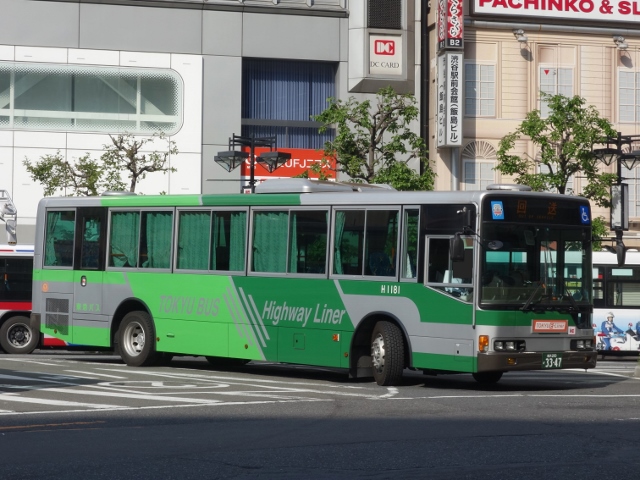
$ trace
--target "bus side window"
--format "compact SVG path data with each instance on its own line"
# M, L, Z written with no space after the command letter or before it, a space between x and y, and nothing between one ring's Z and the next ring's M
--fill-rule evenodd
M465 246L463 261L452 262L450 256L450 238L429 238L427 283L432 287L442 291L461 300L469 302L472 298L473 286L472 287L473 277L472 271L473 255L473 239L469 238L464 238Z
M140 252L139 267L144 268L158 268L167 269L171 268L173 216L172 212L150 211L142 212L141 232L140 239Z
M100 216L96 215L83 215L81 224L82 228L81 246L80 269L97 270L100 265L100 247L102 220Z
M340 275L363 275L363 255L365 212L364 210L346 210L344 211L337 211L335 215L333 273Z
M68 267L73 267L74 236L75 232L75 211L47 211L47 218L44 263L45 266Z
M417 278L417 259L419 240L418 236L419 220L419 209L408 209L404 211L403 233L402 250L402 270L401 277L406 279Z
M177 247L177 269L202 270L208 270L211 229L211 211L180 211L179 216Z
M119 211L112 213L111 217L110 232L110 241L109 266L129 268L135 268L137 264L139 241L139 229L140 213L137 211L123 212Z
M246 230L247 216L246 211L220 211L214 213L212 226L211 261L210 270L232 271L242 271L245 269L246 235Z
M289 260L288 272L295 273L323 274L326 272L328 211L304 211L292 211L290 218L289 249Z
M287 260L287 244L289 211L254 211L253 234L252 242L253 252L252 260L253 266L252 271L257 272L286 273Z
M365 239L366 243L365 250L367 253L367 262L365 265L365 275L382 276L395 276L396 272L396 257L398 241L398 210L366 210L366 232Z

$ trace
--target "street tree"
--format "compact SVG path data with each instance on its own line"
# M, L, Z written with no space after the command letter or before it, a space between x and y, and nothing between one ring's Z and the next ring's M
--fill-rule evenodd
M587 179L587 183L583 185L582 194L600 207L611 208L610 186L617 182L617 174L599 172L598 163L592 153L593 146L602 143L603 139L616 133L608 120L601 117L595 107L591 105L587 106L585 99L579 96L568 97L561 95L552 95L541 92L541 101L545 102L548 108L548 115L543 117L539 109L529 112L516 130L501 139L497 156L498 162L496 168L501 173L514 176L516 183L530 186L535 191L556 191L561 194L570 194L566 187L572 176L579 175ZM527 136L537 148L539 154L532 158L526 154L520 155L513 153L516 141ZM607 232L604 217L594 218L594 234L602 236Z
M516 183L528 185L535 191L556 191L561 194L567 194L567 185L573 175L579 174L587 179L588 183L584 186L582 194L601 207L611 207L610 187L617 181L616 173L603 173L598 170L598 163L592 153L593 146L602 142L605 137L616 135L611 124L607 119L601 117L594 106L585 106L585 99L575 96L571 98L561 95L552 95L541 93L542 100L548 105L549 115L544 118L539 110L530 111L516 130L502 138L499 145L497 170L504 174L515 176ZM534 158L527 155L512 154L516 141L527 136L537 147L539 154Z
M415 97L409 94L398 94L390 86L379 90L373 103L369 100L358 101L352 96L346 101L330 98L328 108L313 119L322 123L319 132L323 133L332 128L336 129L335 139L325 143L324 150L325 159L335 159L336 172L345 173L355 182L378 183L388 183L398 190L429 190L433 189L435 174L429 165L427 146L423 139L411 129L411 123L419 118L419 111ZM417 172L408 165L413 160L418 160L423 172Z
M44 186L44 196L50 196L61 190L72 196L85 196L98 195L105 191L117 191L128 190L134 193L138 183L151 173L158 172L175 172L176 168L167 166L169 156L179 153L174 141L168 140L163 133L157 133L151 137L138 139L132 135L126 133L118 135L109 135L111 143L103 145L104 151L98 160L92 158L89 153L73 161L68 160L59 152L42 156L39 161L33 163L27 158L22 162L32 179ZM156 140L167 141L167 149L161 151L143 152L145 145ZM129 185L123 180L123 176L129 179Z

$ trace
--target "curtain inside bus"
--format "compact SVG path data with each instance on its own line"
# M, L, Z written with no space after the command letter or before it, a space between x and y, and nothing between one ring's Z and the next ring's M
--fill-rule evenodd
M209 246L209 238L211 226L211 212L181 212L179 218L178 249L177 268L181 269L204 270L208 270Z
M110 257L110 265L118 267L135 267L137 263L139 236L139 212L114 212L112 215L111 236L110 241L111 248Z
M253 237L253 271L258 272L286 273L287 236L288 230L288 212L256 212L255 217Z
M142 218L143 234L140 251L140 266L143 268L162 268L166 269L171 268L171 246L172 240L173 218L172 212L144 212Z

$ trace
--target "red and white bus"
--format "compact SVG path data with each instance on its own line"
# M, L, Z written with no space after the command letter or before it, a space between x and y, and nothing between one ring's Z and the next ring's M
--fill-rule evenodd
M40 343L40 332L34 331L30 328L29 321L32 307L33 245L0 245L0 346L6 353L15 354L24 354L31 353L36 347L66 347L67 343L47 336Z

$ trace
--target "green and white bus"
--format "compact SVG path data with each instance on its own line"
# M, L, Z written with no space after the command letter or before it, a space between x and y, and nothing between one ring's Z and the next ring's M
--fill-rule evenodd
M379 385L399 385L405 368L430 374L469 373L479 382L496 382L507 371L555 368L593 368L596 363L592 325L591 212L585 198L531 192L517 186L495 185L484 191L430 192L401 192L381 186L349 184L298 179L272 179L260 184L255 194L156 196L117 194L79 198L45 198L39 202L35 243L32 328L69 343L116 350L128 366L143 366L165 362L176 355L204 356L213 364L245 363L252 360L343 368L353 377L374 377ZM580 271L580 279L566 273Z

